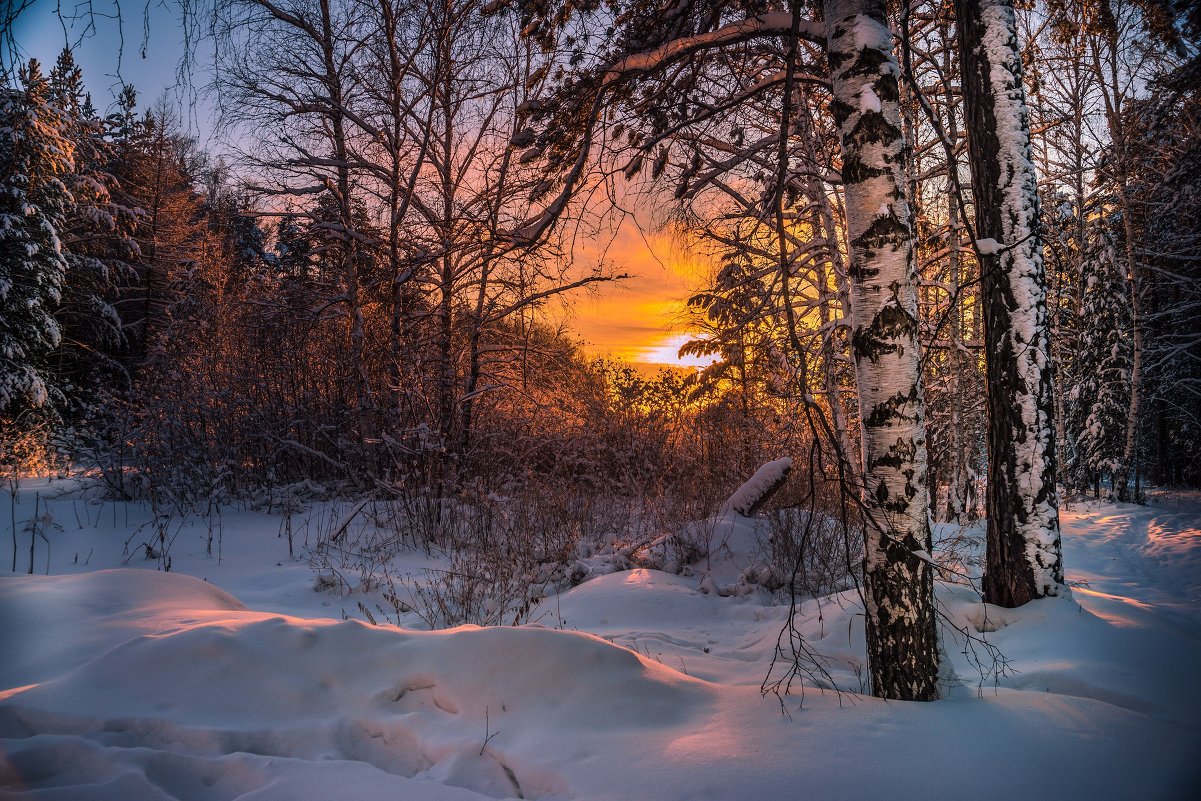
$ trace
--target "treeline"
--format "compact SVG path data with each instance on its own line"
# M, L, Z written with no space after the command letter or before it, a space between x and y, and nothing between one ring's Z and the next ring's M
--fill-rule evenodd
M608 428L595 415L663 408L663 387L672 383L672 442L699 430L690 454L730 482L791 444L827 438L856 453L859 427L851 354L844 206L838 190L838 142L817 48L803 40L793 55L793 102L779 103L788 50L763 50L754 66L707 67L686 87L654 84L611 114L600 155L570 177L575 195L555 200L573 137L539 141L535 122L574 108L555 89L579 80L586 29L554 42L502 7L321 4L305 11L258 1L214 5L223 119L244 147L235 172L205 155L182 131L169 103L139 112L130 86L104 115L95 109L69 51L48 72L32 61L11 77L3 97L4 272L0 397L9 456L53 436L93 455L115 452L162 476L191 464L208 477L191 485L288 483L314 477L362 486L401 470L452 483L490 461L547 465L570 448L526 441ZM1201 333L1198 329L1197 69L1188 18L1141 4L1055 1L1019 17L1050 294L1060 484L1136 498L1141 483L1196 485L1201 479ZM978 513L986 447L980 261L971 237L974 214L952 3L910 4L891 21L903 44L901 93L908 187L914 212L932 505L938 518L967 519ZM612 276L570 270L569 240L545 238L584 186L600 187L620 171L624 185L675 191L677 221L720 265L711 286L690 300L701 335L684 351L718 356L717 365L686 381L648 381L589 366L567 339L538 321L547 298ZM785 201L785 241L762 204L779 193ZM695 125L705 99L747 95ZM574 408L580 386L594 387L587 415ZM631 404L631 386L649 394Z
M220 160L213 161L182 131L169 103L139 111L133 88L124 89L110 114L97 113L69 50L46 75L35 60L22 65L16 84L5 89L0 120L4 201L0 394L5 468L19 472L58 457L95 471L121 496L155 498L187 509L312 481L333 491L360 491L407 482L440 494L475 479L512 490L534 477L608 492L659 495L667 482L701 496L707 484L733 484L758 457L715 420L697 418L680 374L642 375L627 367L585 358L571 339L538 319L538 305L553 293L591 280L550 281L546 268L525 255L484 264L455 252L415 267L411 255L397 268L377 199L355 196L349 232L332 191L315 193L312 202L281 207L251 197ZM408 229L404 248L422 245ZM447 224L444 235L464 235Z

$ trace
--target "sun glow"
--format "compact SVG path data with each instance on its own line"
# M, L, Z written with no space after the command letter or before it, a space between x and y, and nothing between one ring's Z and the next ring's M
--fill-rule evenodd
M643 363L659 365L668 365L681 367L704 368L714 363L718 359L713 356L700 357L694 356L679 356L678 351L683 344L695 338L696 334L682 333L667 338L656 345L645 348L637 355L636 360Z
M616 272L630 275L619 284L605 286L589 297L578 300L572 307L572 326L585 342L587 351L593 354L642 364L695 368L710 365L713 358L678 357L679 347L695 335L686 328L688 314L687 299L706 283L712 270L709 260L689 244L687 237L673 230L649 232L630 218L619 225L611 240L602 244L591 242L580 245L575 254L586 264L604 263Z

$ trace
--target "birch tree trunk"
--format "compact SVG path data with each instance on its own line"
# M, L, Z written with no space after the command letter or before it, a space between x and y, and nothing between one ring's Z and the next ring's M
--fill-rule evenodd
M1060 595L1063 580L1056 486L1052 367L1036 177L1033 163L1012 0L955 0L973 184L985 327L988 426L987 546L984 600L997 605L1014 608L1038 597Z
M900 126L898 68L886 19L884 0L826 0L825 17L834 100L831 105L841 140L850 262L853 347L860 403L864 464L864 502L868 514L864 576L868 655L873 695L898 700L932 700L937 698L938 654L931 564L920 555L930 552L924 412L918 344L916 282L911 215L904 188L905 143Z

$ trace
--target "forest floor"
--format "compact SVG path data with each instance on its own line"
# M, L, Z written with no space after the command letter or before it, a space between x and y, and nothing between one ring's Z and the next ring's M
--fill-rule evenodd
M980 676L975 657L994 663L948 626L944 631L946 697L932 704L886 702L863 695L863 617L854 590L802 604L793 620L843 693L807 688L782 698L760 692L790 607L762 591L725 596L701 588L735 578L764 534L753 520L732 517L712 523L718 541L707 563L689 576L639 569L607 573L542 601L525 626L428 631L362 622L358 603L375 597L317 589L307 560L289 558L278 514L225 511L209 556L209 525L199 519L171 525L171 573L144 555L152 515L143 505L84 501L70 483L27 481L15 496L0 495L0 537L15 520L18 573L0 573L0 798L220 801L243 799L367 801L374 799L820 799L1194 799L1201 777L1201 494L1154 493L1148 506L1077 502L1063 512L1065 564L1072 594L1011 611L983 606L967 587L939 584L938 598L948 620L998 649L1007 668L1000 677ZM27 522L49 509L52 519L42 517L30 576ZM446 561L414 551L402 569L417 573Z

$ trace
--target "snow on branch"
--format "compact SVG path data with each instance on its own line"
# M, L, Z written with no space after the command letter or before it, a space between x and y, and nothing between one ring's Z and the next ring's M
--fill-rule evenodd
M609 84L629 75L655 70L668 62L701 50L737 43L761 36L791 33L793 21L791 12L776 11L762 14L729 24L715 30L693 36L679 38L647 51L629 55L613 64L605 74L604 83ZM799 21L799 32L802 37L821 44L826 41L823 24L803 19Z
M995 238L980 238L975 241L976 248L979 254L983 256L995 255L1001 252L1005 249Z
M756 513L775 493L786 481L792 469L792 458L784 457L765 464L758 469L753 476L735 491L726 502L723 509L733 511L740 515L749 517Z

